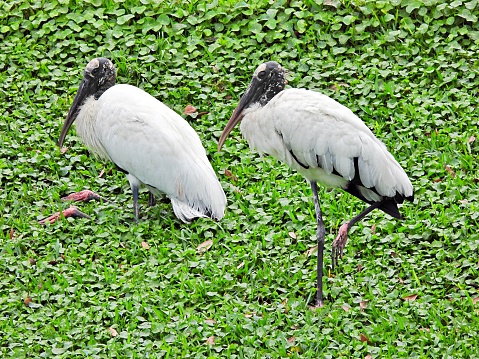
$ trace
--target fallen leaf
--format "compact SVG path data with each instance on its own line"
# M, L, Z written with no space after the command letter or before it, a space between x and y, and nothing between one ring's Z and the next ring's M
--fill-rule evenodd
M476 298L473 298L472 302L474 303L472 304L476 304L479 300L479 297L474 297Z
M225 172L226 177L232 181L235 182L237 182L238 179L237 178L230 170L226 169Z
M10 240L11 239L15 238L14 237L15 230L13 229L11 229L9 233Z
M212 65L212 67L211 65L212 69L215 73L219 71L219 69L215 66L217 65Z
M141 243L142 248L147 250L151 248L150 247L147 242L143 241Z
M454 178L456 174L454 170L452 170L452 169L449 165L445 165L447 166L445 167L447 172L449 172L451 176L452 177Z
M342 87L351 87L346 83L345 83L339 82L341 83L334 84L330 86L330 89L336 91L340 89ZM334 5L333 4L332 0L330 5ZM327 5L326 3L325 5Z
M470 144L474 142L476 138L474 137L476 136L472 136L468 139L468 143Z
M374 235L376 232L376 224L373 224L371 228L371 233Z
M402 284L404 284L404 280L400 277L398 277L399 282Z
M342 308L345 312L349 312L350 308L347 304L343 304L342 307Z
M29 260L31 265L35 265L36 264L36 260L33 258L31 256Z
M407 296L403 297L404 300L411 301L415 301L418 296L418 294L414 294Z
M430 328L419 328L420 331L425 331L430 332Z
M443 181L442 180L442 178L437 178L432 181L436 183Z
M118 333L114 328L110 327L108 329L110 333L111 337L115 337L119 334Z
M184 114L190 114L198 111L197 110L194 106L193 106L190 104L186 106L184 110Z
M63 154L66 153L69 148L70 147L62 147L60 151L62 155Z
M185 108L183 113L190 116L194 118L196 118L198 114L197 115L197 110L194 106L190 105L187 105Z
M362 333L360 333L360 338L361 342L367 342L369 344L370 342L369 338Z
M361 301L359 305L360 307L360 311L364 310L365 308L366 310L367 304L368 301Z
M206 344L209 345L214 345L215 343L215 338L214 336L210 336L206 341Z
M468 204L470 202L466 199L462 200L459 200L460 203L466 205L464 204Z
M24 302L25 306L29 307L30 305L33 301L31 297L28 297L24 299Z
M245 264L245 262L243 261L237 266L237 270L238 269L242 268Z
M372 359L372 358L371 354L367 354L364 359Z
M362 269L364 267L360 264L358 264L357 266L357 270L359 273Z
M319 246L315 245L317 246L312 247L306 251L306 255L309 257L310 256L317 251L317 247Z
M198 245L198 247L196 248L199 253L203 253L205 252L212 247L213 243L213 240L210 239Z
M102 178L105 173L104 169L102 169L99 175L99 178Z
M294 336L287 339L288 344L289 343L293 343L294 342L296 338Z
M397 258L397 253L393 251L391 252L391 256L395 258L396 256Z
M290 232L288 233L289 235L292 239L296 239L297 238L295 233L294 232Z

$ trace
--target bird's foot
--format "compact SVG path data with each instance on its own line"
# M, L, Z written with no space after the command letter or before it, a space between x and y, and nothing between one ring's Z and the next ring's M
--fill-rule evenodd
M338 260L343 257L343 251L345 246L347 242L348 234L348 228L349 222L345 222L339 229L338 234L335 240L333 241L332 246L332 268L334 269L338 264Z
M91 217L80 211L77 207L73 206L69 207L71 208L66 209L61 212L57 212L52 215L48 217L38 221L40 224L45 225L48 221L51 225L52 224L62 217L67 218L67 217L80 218L86 218L91 219Z
M324 304L323 300L317 301L319 300L315 300L315 302L310 305L308 305L308 308L311 310L315 310L321 308L325 307L324 306Z
M76 193L73 193L65 197L61 198L64 201L73 201L77 202L81 201L83 202L87 202L91 200L95 200L99 201L100 200L108 202L110 202L111 201L99 195L92 191L88 190L84 190Z

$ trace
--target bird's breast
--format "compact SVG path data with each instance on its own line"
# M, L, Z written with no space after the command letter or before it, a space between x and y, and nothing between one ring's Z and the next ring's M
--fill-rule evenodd
M91 95L82 106L75 122L76 124L77 135L81 138L86 147L93 153L104 159L109 159L109 157L99 138L98 116L99 106L99 102Z

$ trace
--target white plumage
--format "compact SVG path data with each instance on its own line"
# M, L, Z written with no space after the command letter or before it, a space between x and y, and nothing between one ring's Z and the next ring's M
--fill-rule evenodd
M365 198L371 201L379 201L382 197L394 197L398 192L406 197L413 196L413 187L404 171L383 144L351 110L328 97L320 93L303 89L286 89L275 96L264 106L255 105L245 110L239 129L250 145L261 153L267 153L301 173L307 180L319 182L329 187L339 187L345 189L355 175L354 158L359 158L359 175L363 185L359 188ZM368 188L375 188L376 193ZM333 168L337 173L333 174Z
M114 70L113 64L108 59L100 59L91 60L85 71L84 80L101 82L99 86L89 91L85 90L87 85L80 84L79 94L87 91L80 100L75 99L62 131L59 143L63 142L66 132L73 121L69 117L77 112L76 121L77 133L89 149L101 158L110 160L126 173L134 194L134 199L140 185L146 185L152 193L163 193L170 197L176 216L186 223L196 217L208 216L219 220L223 217L226 205L226 197L213 169L207 158L206 152L196 132L181 116L141 89L125 84L113 85L112 80L105 81L102 88L101 80L108 77L108 72ZM102 78L100 71L107 72ZM97 74L91 75L96 68Z
M316 300L315 305L323 306L322 286L323 266L323 254L325 230L317 193L317 181L328 187L339 187L370 204L368 208L341 226L338 237L333 242L332 266L342 255L350 227L374 209L377 208L397 218L401 218L397 205L405 199L412 201L414 193L412 185L404 171L382 142L378 140L362 121L346 107L326 96L316 92L303 89L285 89L285 70L275 62L271 61L261 65L257 68L249 85L219 139L218 150L222 147L228 135L237 123L241 121L240 130L252 148L256 149L261 153L267 153L301 173L311 184L315 206L317 225L318 254L317 273L318 279Z

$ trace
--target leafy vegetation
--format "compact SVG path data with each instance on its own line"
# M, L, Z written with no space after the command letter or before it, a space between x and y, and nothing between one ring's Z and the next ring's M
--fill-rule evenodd
M222 358L318 358L356 357L365 358L470 358L479 356L478 261L479 172L478 167L479 7L477 1L401 0L248 1L122 1L0 0L0 227L0 353L2 357L104 358L109 357ZM382 139L408 173L416 189L416 203L403 206L404 221L397 221L377 211L353 230L340 268L330 273L325 284L326 307L312 312L307 305L315 293L314 211L309 187L300 176L270 158L258 158L235 130L222 153L216 153L217 139L258 63L274 59L290 70L289 85L323 92L351 108ZM189 103L206 114L190 121L199 134L226 191L229 203L226 217L219 223L203 219L186 226L176 219L167 200L146 210L146 195L141 200L143 220L137 225L133 222L130 188L123 174L93 158L75 136L67 137L68 152L61 154L55 143L87 61L98 56L110 57L118 68L119 82L139 86L180 113ZM364 205L341 191L320 190L327 228L327 249L341 223ZM59 198L82 189L92 189L116 202L79 204L92 219L65 219L43 227L36 221L70 205Z

